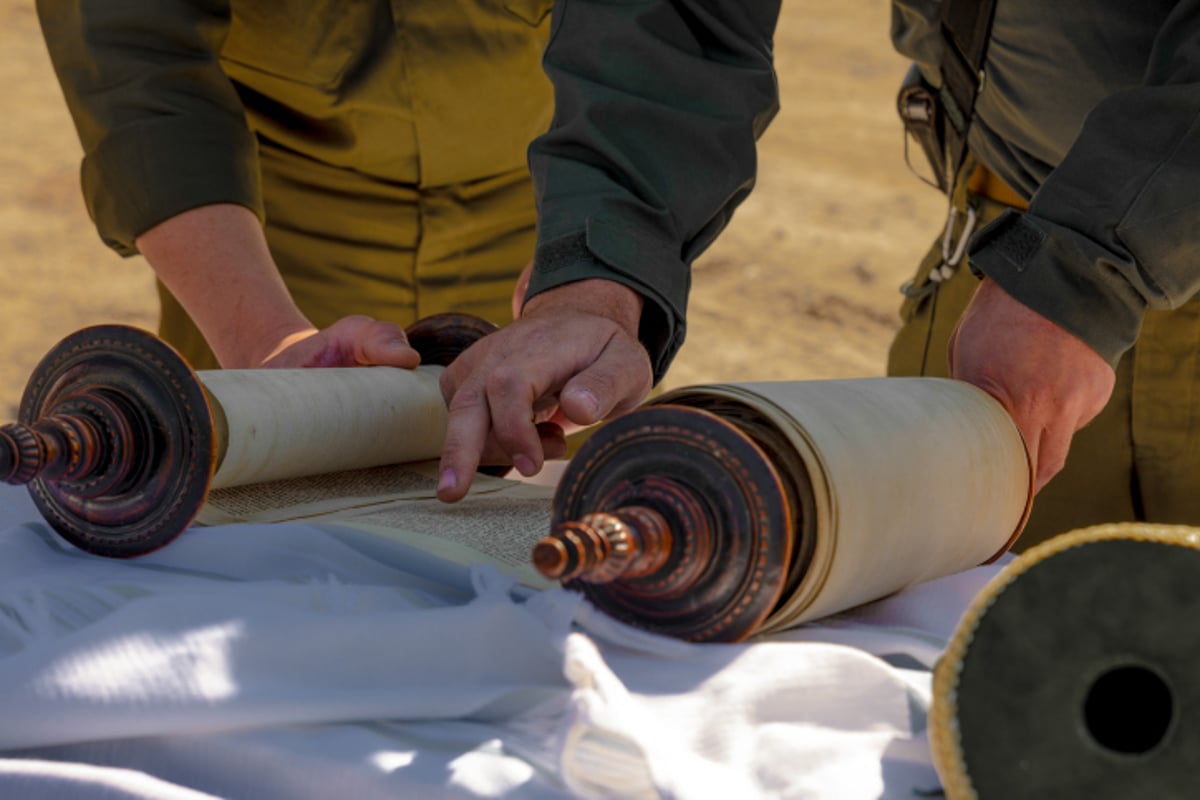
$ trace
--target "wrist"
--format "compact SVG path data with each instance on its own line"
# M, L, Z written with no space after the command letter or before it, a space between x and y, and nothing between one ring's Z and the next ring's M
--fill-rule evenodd
M552 309L602 316L611 320L620 326L633 338L637 338L644 301L642 295L623 283L599 278L588 278L568 283L543 291L526 301L522 315L537 314L543 309Z
M226 323L206 331L200 327L222 367L226 369L256 369L292 345L317 333L317 329L293 305L290 310L280 309L273 313L262 313L243 309L229 318Z
M235 204L217 204L191 209L164 222L140 235L136 244L157 275L191 317L224 368L255 368L289 343L312 333L314 328L292 300L269 251L260 223L251 211Z

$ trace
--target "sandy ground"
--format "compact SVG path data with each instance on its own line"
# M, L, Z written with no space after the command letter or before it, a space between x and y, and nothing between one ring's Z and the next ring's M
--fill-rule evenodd
M712 381L829 378L882 374L888 340L897 324L898 289L937 230L944 206L939 195L916 179L904 166L901 129L894 112L894 94L906 64L889 48L887 0L787 0L777 35L776 50L783 109L761 142L759 184L724 235L696 264L688 340L667 381L670 386ZM0 237L4 285L0 299L0 422L14 419L26 379L38 360L62 337L86 325L118 321L153 329L157 312L149 268L138 259L121 259L99 243L78 191L79 146L57 87L29 0L0 0L0 85L5 86L7 111L0 123Z

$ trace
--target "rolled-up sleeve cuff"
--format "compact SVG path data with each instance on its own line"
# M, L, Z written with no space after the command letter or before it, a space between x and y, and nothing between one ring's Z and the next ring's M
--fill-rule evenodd
M173 216L196 207L216 203L237 203L252 209L262 220L263 208L255 139L240 118L209 118L202 127L173 116L128 126L107 136L85 157L82 169L83 192L90 213L104 242L124 256L136 253L135 239L142 233Z
M1090 247L1083 238L1058 229L1052 235L1036 221L1010 210L978 233L972 242L970 256L972 268L989 277L1015 299L1079 338L1115 367L1120 358L1137 340L1146 308L1145 302L1104 256L1102 249Z
M527 298L552 288L583 279L602 278L626 285L643 296L644 302L638 337L650 356L655 384L660 382L683 343L686 331L686 302L690 285L690 270L681 258L678 249L645 232L596 219L587 219L586 230L543 242L538 247ZM652 269L633 269L630 265L653 265Z

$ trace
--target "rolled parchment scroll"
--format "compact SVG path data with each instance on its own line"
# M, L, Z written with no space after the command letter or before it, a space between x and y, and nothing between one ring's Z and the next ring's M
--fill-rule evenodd
M543 573L582 590L600 608L635 625L693 641L730 640L789 627L882 597L912 584L976 566L1005 552L1026 522L1032 498L1032 469L1021 436L1003 407L983 391L960 381L930 378L867 378L854 380L727 384L685 387L668 393L597 431L569 464L555 496L554 531L534 548L534 562Z
M18 422L0 427L0 481L28 485L35 504L56 531L82 549L105 556L126 557L143 554L170 542L194 520L210 489L439 457L446 427L446 408L437 382L443 367L458 353L495 327L469 315L443 314L420 320L407 330L410 342L422 355L422 365L414 370L379 367L322 369L193 371L169 345L148 333L132 327L108 325L84 329L64 339L39 363L25 389Z

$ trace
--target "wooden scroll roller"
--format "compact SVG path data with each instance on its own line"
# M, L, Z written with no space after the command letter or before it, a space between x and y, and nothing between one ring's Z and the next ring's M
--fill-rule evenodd
M671 392L597 430L569 463L555 495L552 533L533 548L534 564L542 574L583 592L597 607L631 624L671 636L698 641L736 641L754 633L779 630L882 597L914 583L970 568L1005 553L1025 523L1032 498L1033 474L1026 450L1014 423L997 401L969 384L934 378L874 378L870 379L697 386Z
M1098 800L1195 797L1197 792L1196 754L1200 749L1200 641L1191 626L1200 615L1200 529L1121 522L1067 533L1031 548L1005 567L972 602L935 669L929 733L934 761L949 800L1056 797Z
M423 356L416 371L377 367L323 369L194 371L167 343L139 329L115 325L95 326L70 335L51 350L34 370L21 401L18 422L0 427L0 481L28 485L34 502L48 523L66 539L86 551L112 557L134 557L165 545L189 526L213 488L438 457L441 451L446 411L437 381L444 364L496 326L465 314L443 314L422 319L406 330L411 345Z

